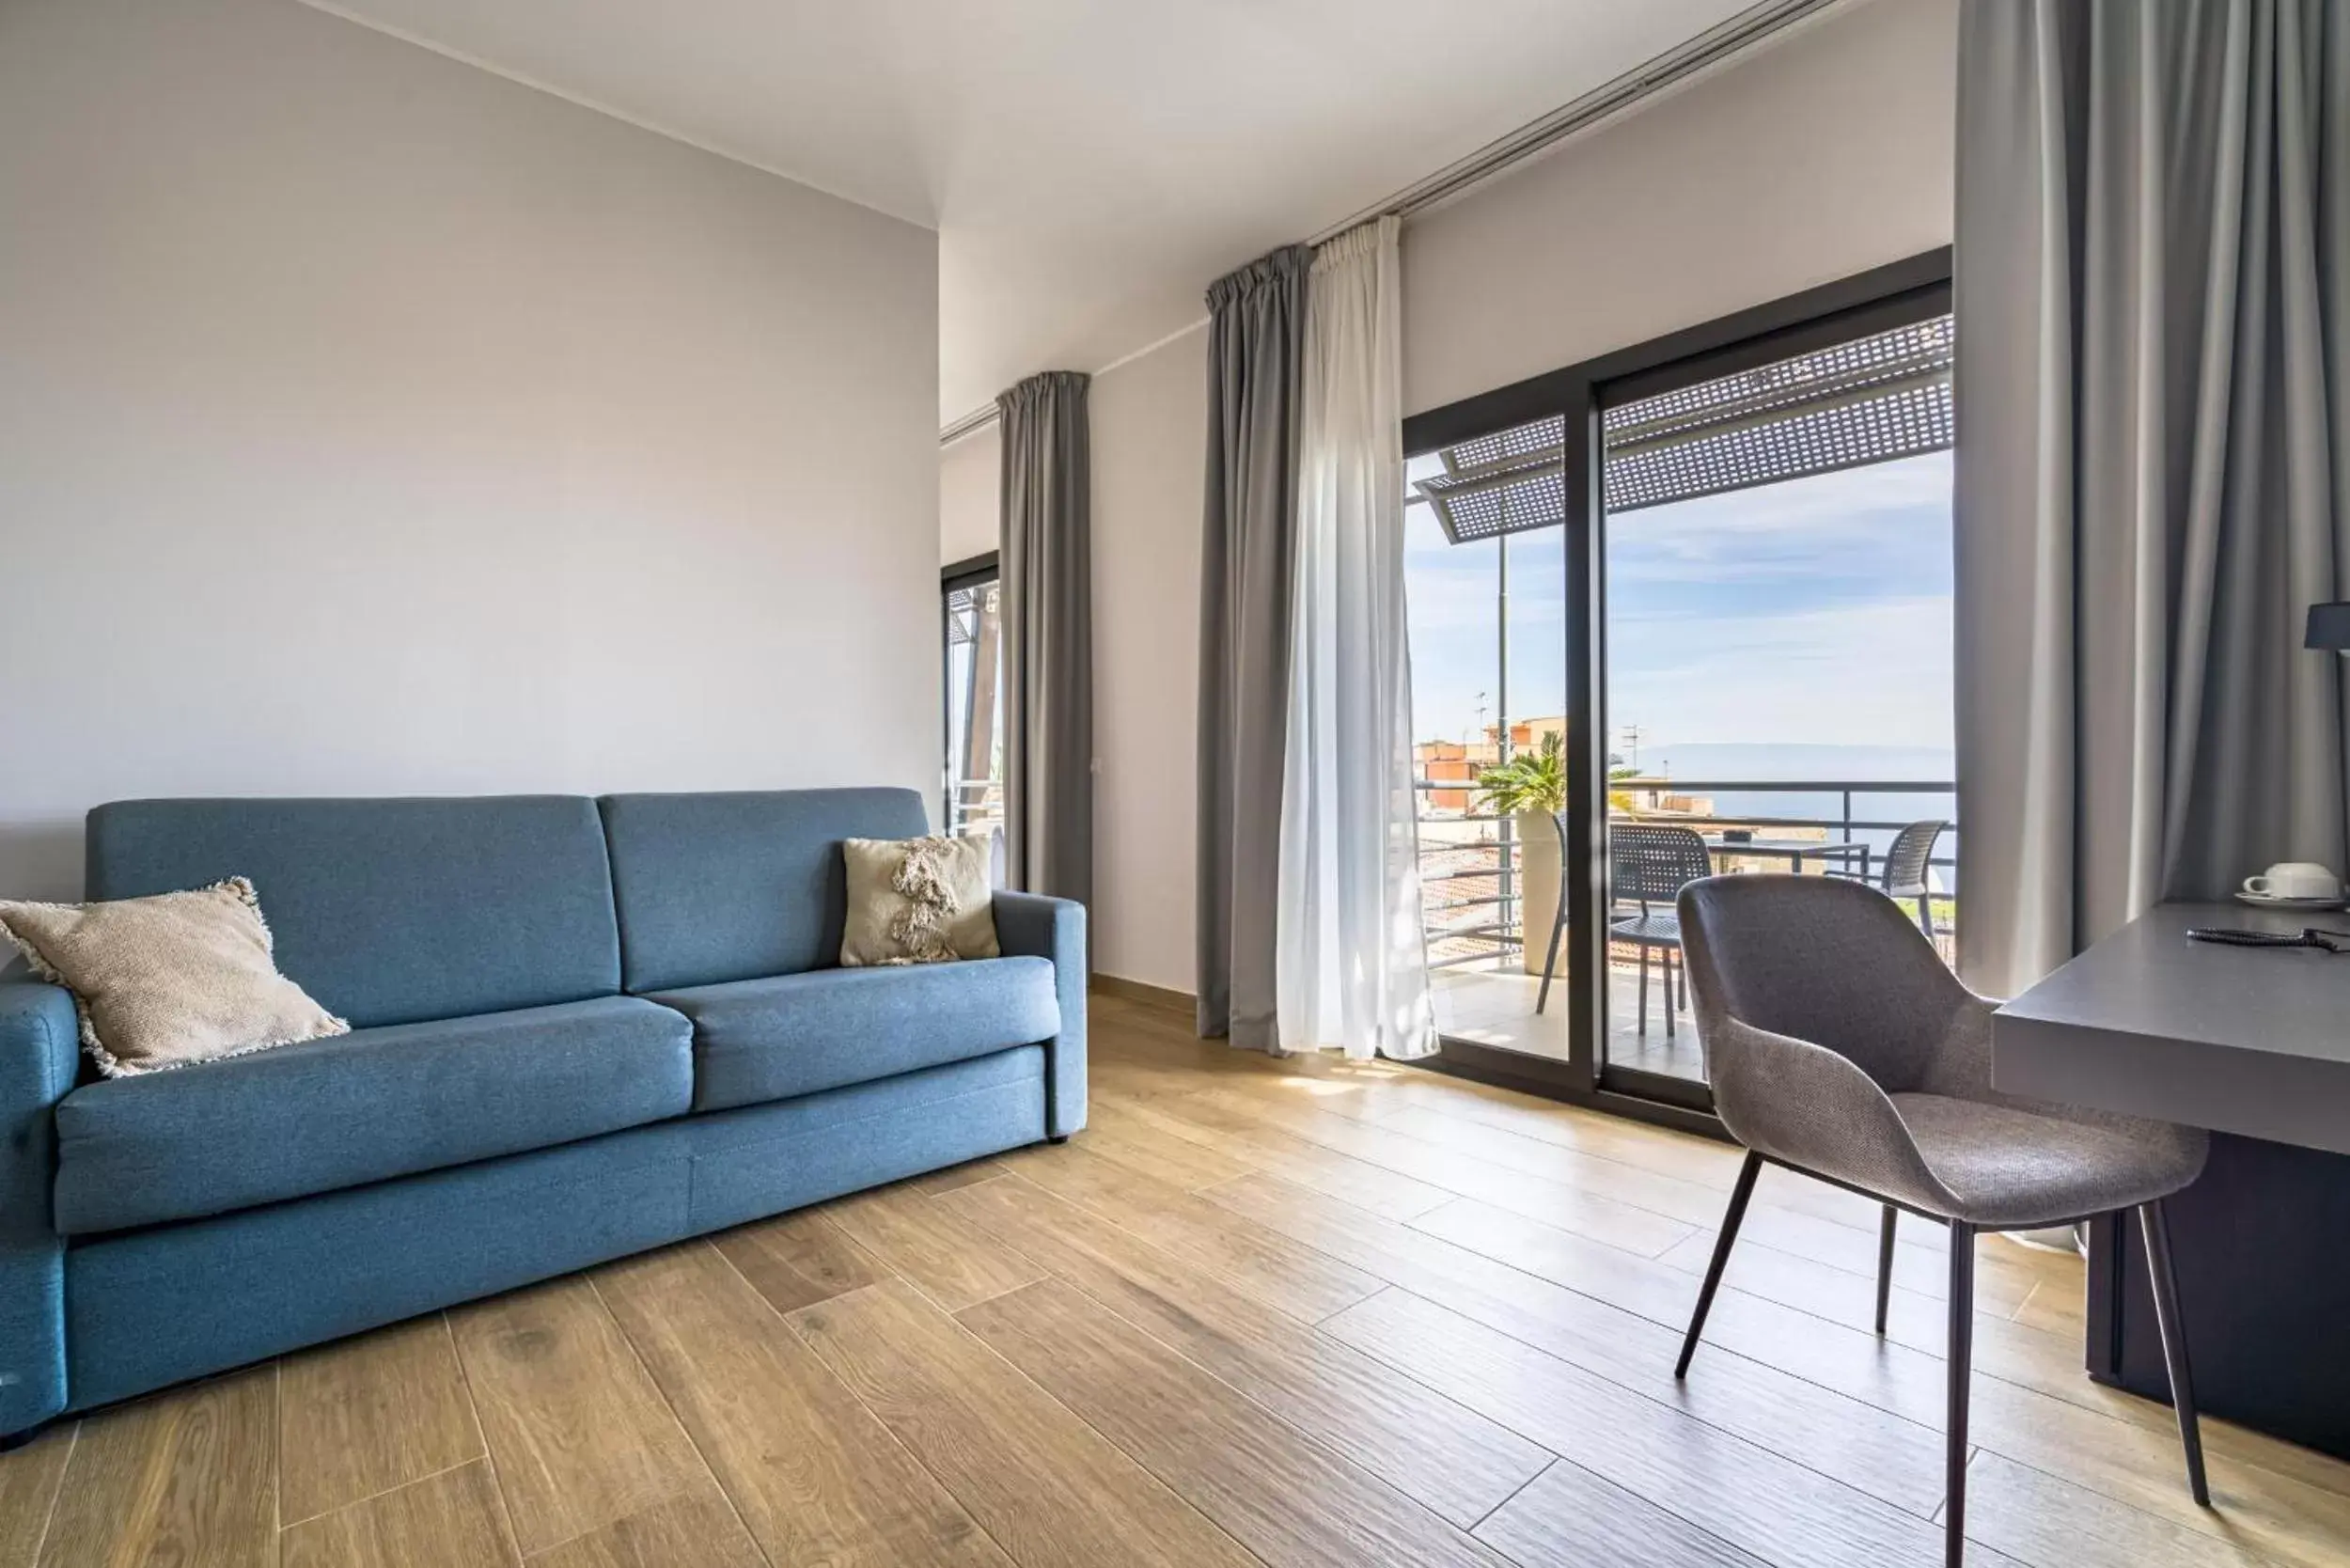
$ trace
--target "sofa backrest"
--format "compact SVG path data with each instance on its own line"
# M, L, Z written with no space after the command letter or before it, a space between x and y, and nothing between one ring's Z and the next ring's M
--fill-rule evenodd
M574 795L462 798L143 800L104 804L89 813L86 837L87 897L107 900L190 888L243 874L255 884L281 968L328 1009L363 1027L516 1009L615 994L619 980L619 944L606 854L594 801Z
M845 877L839 841L852 837L892 839L918 836L928 830L921 796L905 789L855 788L778 792L614 795L601 800L619 919L624 988L637 994L805 971L837 963L845 916Z

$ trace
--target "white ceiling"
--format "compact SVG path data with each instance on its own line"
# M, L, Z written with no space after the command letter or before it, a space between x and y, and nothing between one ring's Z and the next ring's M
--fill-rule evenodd
M1049 368L1097 369L1197 321L1209 280L1273 246L1308 236L1736 13L1745 0L314 0L315 4L941 232L941 421L964 415L1025 374Z

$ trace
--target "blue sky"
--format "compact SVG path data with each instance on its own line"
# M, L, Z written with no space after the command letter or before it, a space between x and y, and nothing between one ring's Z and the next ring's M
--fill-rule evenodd
M1952 722L1950 457L1942 452L1622 514L1609 524L1608 590L1611 745L1620 750L1622 727L1640 725L1644 758L1682 745L1826 745L1950 749ZM1496 541L1449 545L1429 507L1406 509L1406 564L1414 666L1416 738L1465 739L1479 725L1480 692L1488 723L1496 700ZM1564 710L1563 564L1558 528L1510 539L1510 713L1552 715ZM1431 457L1409 465L1415 478L1437 466Z

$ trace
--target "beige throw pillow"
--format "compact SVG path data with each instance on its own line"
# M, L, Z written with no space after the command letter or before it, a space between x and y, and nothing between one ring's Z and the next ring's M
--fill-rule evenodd
M80 1015L82 1039L102 1072L112 1078L170 1069L348 1032L350 1025L326 1011L274 965L272 938L251 883L239 876L202 889L80 905L0 902L0 933L21 949L38 975L72 991Z
M916 964L997 957L1000 949L992 914L989 840L974 838L927 837L902 840L846 839L842 845L847 872L848 911L840 957L842 966Z

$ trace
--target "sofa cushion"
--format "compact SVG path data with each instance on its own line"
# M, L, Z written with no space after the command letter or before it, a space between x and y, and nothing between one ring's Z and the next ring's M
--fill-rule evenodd
M60 1233L86 1234L233 1210L568 1141L685 1113L692 1101L691 1026L677 1012L636 998L611 997L437 1022L379 1027L169 1073L88 1083L64 1097L55 1109L59 1164L53 1201Z
M1051 1040L1060 1027L1053 964L1038 957L1014 957L925 965L823 970L658 993L650 998L686 1015L694 1022L695 1109L704 1111L774 1101Z
M250 882L234 877L214 886L135 899L64 904L0 901L0 938L12 939L35 973L71 991L76 1001L81 1037L101 1071L110 1076L134 1075L349 1032L348 1023L328 1013L274 965L270 933Z
M888 840L850 838L840 844L848 886L846 922L838 962L843 966L869 966L995 958L1002 955L993 916L990 863L996 838L943 835Z
M837 962L845 916L845 876L839 844L848 838L903 839L926 832L924 804L912 790L833 789L811 791L615 795L601 800L619 918L624 989L639 995L803 972Z
M279 970L326 1008L358 1028L523 1009L614 994L619 988L618 935L602 830L593 802L582 796L463 798L147 800L104 804L88 814L86 897L109 901L202 886L237 875L251 879L268 914Z

